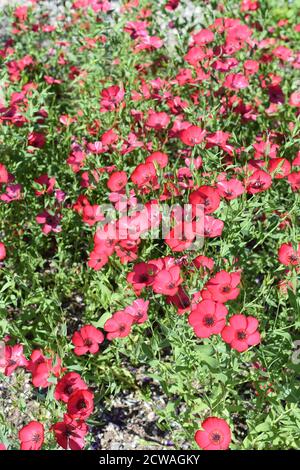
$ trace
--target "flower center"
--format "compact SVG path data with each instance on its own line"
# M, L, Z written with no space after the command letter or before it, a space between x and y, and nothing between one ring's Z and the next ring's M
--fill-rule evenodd
M243 330L241 330L237 332L237 336L238 340L242 340L241 341L246 339L247 335L245 331Z
M210 315L206 315L204 318L203 322L205 326L210 327L212 327L215 323L214 317Z
M73 387L71 385L67 385L64 390L65 394L67 395L71 395L73 392Z
M263 187L264 185L264 183L262 181L258 180L254 182L252 186L256 189L259 189Z
M38 443L41 439L41 437L39 433L34 433L32 437L32 442Z
M222 292L226 293L230 292L231 288L228 284L226 287L225 285L222 289Z
M148 282L149 277L148 276L146 273L145 274L141 274L139 279L141 283L145 283Z
M215 444L220 444L223 440L223 435L219 432L221 431L216 430L216 431L211 432L209 437L211 441Z
M82 410L80 409L85 409L86 407L86 403L83 399L79 401L77 405L77 409Z

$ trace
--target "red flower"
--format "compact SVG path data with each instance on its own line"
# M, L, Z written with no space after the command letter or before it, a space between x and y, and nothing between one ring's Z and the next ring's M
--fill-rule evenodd
M180 2L180 0L167 0L167 3L165 5L165 9L170 11L175 10L178 6Z
M184 314L185 312L190 311L191 302L189 297L185 290L180 285L177 292L174 296L167 296L166 299L166 303L174 305L177 309L177 314L180 315Z
M101 93L100 112L103 112L112 111L116 109L118 104L123 100L125 94L124 89L119 87L120 86L115 85L104 89Z
M145 301L142 299L137 299L129 306L123 311L133 317L133 322L136 323L140 324L146 322L148 318L148 314L149 301Z
M164 153L157 151L147 157L145 161L146 165L148 163L152 163L152 164L156 163L160 168L164 168L167 166L168 162L168 156Z
M52 373L54 376L58 376L62 373L61 363L61 359L57 357L54 364L54 359L50 358L46 358L43 354L41 350L34 350L31 355L27 366L28 370L32 373L32 382L35 387L47 388L51 384L47 381Z
M96 271L100 270L102 267L108 263L108 258L107 254L102 252L97 252L99 251L95 250L91 252L89 257L88 266Z
M94 396L92 392L88 390L77 390L70 395L67 405L67 411L69 415L73 418L84 420L88 418L92 414L94 407Z
M180 132L180 138L183 143L189 146L194 146L201 143L206 135L206 131L196 126L193 125L185 129Z
M0 164L0 184L4 184L8 183L9 179L9 175L7 170L5 166L2 164Z
M227 75L223 86L232 90L237 90L242 89L248 87L249 83L247 78L242 74L237 73L239 74L231 74Z
M300 90L298 91L294 91L296 92L292 93L289 99L289 105L295 107L300 108Z
M250 176L247 182L247 192L251 194L255 194L266 190L272 185L272 179L270 175L264 171L262 170L257 170Z
M28 7L26 6L20 6L16 8L15 8L14 12L14 16L21 22L23 22L27 20L28 14Z
M175 252L180 252L185 250L189 248L193 242L195 238L196 234L193 227L193 224L189 222L179 222L169 233L165 238L166 244Z
M4 372L6 376L10 376L14 371L17 367L27 367L28 363L28 362L24 355L23 354L23 346L19 344L17 344L13 346L6 345L5 348L5 370Z
M228 312L226 307L220 303L209 300L204 300L199 302L193 310L188 319L189 323L193 328L196 335L201 338L207 338L213 334L217 334L221 332L225 325L226 321L226 316Z
M64 415L64 421L55 423L51 428L54 432L56 440L60 447L66 450L82 450L85 445L85 437L88 431L88 427L84 421L80 420L72 419L69 415Z
M193 34L193 38L194 44L202 46L207 44L213 41L214 39L214 33L211 31L207 29L203 29L198 32Z
M145 263L138 263L133 267L133 272L129 273L127 277L127 281L133 285L135 290L142 290L144 287L152 285L154 281L156 273L157 273L158 269L154 264L149 263Z
M300 244L298 244L296 251L293 247L291 242L287 243L283 243L280 247L278 251L278 258L281 264L285 265L286 266L296 266L300 264Z
M219 272L206 283L205 287L208 291L211 298L215 301L223 303L227 302L228 300L232 300L237 298L239 294L240 290L237 286L240 282L241 274L238 272L229 273L223 270Z
M190 204L195 205L204 205L204 211L207 215L215 211L219 207L220 203L220 198L218 190L210 186L205 185L200 187L191 193L189 199Z
M232 200L243 194L245 190L243 185L239 180L235 179L232 179L228 180L223 180L218 182L217 185L218 191L221 197L223 197L228 200Z
M46 138L44 134L35 132L33 132L29 134L28 139L28 145L29 145L36 148L43 148L46 142Z
M214 267L214 260L211 258L206 257L202 255L200 255L193 260L194 267L195 265L197 269L204 268L204 270L207 270L212 271Z
M4 244L5 243L0 242L0 261L3 261L6 257L6 248Z
M93 326L91 325L86 325L79 330L74 333L72 338L72 342L75 346L74 353L79 356L89 353L94 354L99 351L99 345L104 341L104 337L103 333Z
M210 417L203 421L201 426L203 430L198 430L195 434L195 440L199 447L204 450L227 450L230 444L231 440L231 431L229 426L226 421L220 418L214 417Z
M36 216L36 222L39 224L43 225L42 230L42 232L46 235L47 235L52 232L57 233L61 232L61 226L59 225L61 218L62 217L58 214L52 215L46 210L44 210L44 211Z
M20 442L20 450L38 450L42 447L44 440L44 428L42 424L36 421L32 421L22 428L18 433Z
M195 67L198 65L201 60L202 62L206 55L203 48L198 46L194 46L189 49L188 53L184 56L184 60L190 64L191 65Z
M157 177L155 168L153 164L154 163L144 163L146 164L141 164L136 167L131 176L131 181L139 187L137 188L148 187L152 187L156 186L157 182Z
M121 172L116 172L112 173L107 183L107 186L110 191L114 192L118 192L120 191L126 186L127 182L127 176L125 171L119 171Z
M225 326L221 334L222 338L226 343L230 344L230 347L240 352L247 350L249 346L253 346L259 344L261 339L258 330L257 332L258 324L258 320L254 317L250 316L246 317L247 316L241 314L237 314L232 316L229 320L230 326Z
M222 233L224 226L224 222L211 216L205 214L204 219L204 225L203 223L204 231L204 237L207 238L214 238L222 235Z
M21 198L21 194L22 186L19 184L11 184L6 186L6 193L2 194L1 193L0 200L6 203L10 203L13 201L18 200Z
M54 397L56 400L60 400L66 403L68 402L70 395L74 392L78 390L87 390L88 387L79 374L75 372L69 372L60 379L56 385L54 393Z
M145 123L146 127L151 128L156 130L160 130L165 129L168 125L170 121L170 118L167 113L163 112L158 112L150 111L147 119Z
M156 274L155 279L153 285L153 290L155 293L162 294L170 296L174 296L178 291L179 286L183 281L180 275L180 266L173 266L168 269L163 269Z
M294 191L298 191L300 188L300 172L294 172L289 175L288 176L288 181L291 186L291 189Z
M251 75L257 73L259 69L259 62L258 62L254 60L246 60L243 65L246 75Z
M82 220L90 226L92 226L99 221L101 221L105 218L101 210L101 206L94 204L96 205L87 205L83 207Z
M272 176L276 179L281 179L285 177L290 173L291 169L291 165L289 161L287 159L283 158L272 158L274 159L270 159L268 166L268 170L271 174L274 173Z
M107 337L108 341L118 337L123 338L129 335L131 331L131 327L134 321L133 316L129 314L124 311L115 312L111 318L107 320L104 326L104 331L108 332Z
M41 189L36 189L34 193L38 196L42 196L44 194L51 194L53 191L54 187L56 183L56 179L55 178L51 178L46 174L44 174L34 180L40 187L41 185Z

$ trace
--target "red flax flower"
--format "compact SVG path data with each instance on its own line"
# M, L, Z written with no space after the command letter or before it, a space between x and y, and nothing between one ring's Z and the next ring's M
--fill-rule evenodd
M208 291L212 299L218 302L224 303L230 300L236 299L238 297L240 290L237 286L240 282L241 276L239 272L229 273L223 270L219 272L206 283L205 287Z
M204 236L206 238L213 238L221 236L224 226L224 222L221 220L208 215L205 215L203 224Z
M189 222L179 222L169 233L166 237L165 240L168 246L175 252L180 252L185 250L189 248L195 238L196 234L193 228L193 224Z
M153 286L153 290L155 293L162 294L170 296L174 296L178 291L179 286L183 281L180 275L180 266L173 266L173 267L159 271L155 278Z
M234 178L233 179L227 180L222 180L217 183L218 193L219 191L220 196L228 200L232 200L243 194L245 190L243 184L238 180Z
M87 390L88 388L87 384L84 382L79 374L75 372L69 372L60 379L56 385L54 393L54 397L56 400L60 400L67 403L71 394L78 390Z
M193 126L193 125L185 129L180 132L180 138L183 143L189 146L194 146L201 143L206 135L206 131L196 126Z
M164 129L169 125L170 119L170 118L167 113L163 112L158 112L150 111L147 119L145 125L149 128L154 129L158 131Z
M75 347L74 352L77 356L80 356L89 353L94 354L99 351L99 346L104 340L104 334L92 325L87 325L82 327L79 331L77 331L73 334L72 341Z
M300 189L300 173L299 171L297 172L293 172L288 175L288 181L291 187L292 191L296 192L297 191Z
M35 191L36 196L41 196L45 194L51 194L53 191L54 187L56 183L56 179L50 177L46 174L44 174L34 180L37 186L37 190L36 188Z
M190 204L195 205L204 205L204 211L207 215L215 211L219 207L220 203L220 198L218 190L210 186L204 185L191 193L189 199Z
M56 359L52 358L48 358L44 356L41 350L34 350L31 354L30 359L28 362L27 369L31 372L32 376L32 382L35 387L47 388L50 384L48 380L51 374L57 377L61 374L62 370L61 364L61 360L57 355Z
M6 250L5 246L1 241L0 244L0 261L3 261L6 257Z
M133 317L133 322L136 323L140 324L146 322L148 318L148 312L149 302L148 300L146 301L142 299L136 299L130 306L126 307L125 312Z
M127 176L125 171L118 171L120 172L116 172L112 173L107 183L107 186L110 191L114 192L118 192L122 190L126 186L127 182Z
M12 346L8 345L5 346L5 369L4 373L6 376L10 376L15 370L18 367L25 367L29 364L27 360L23 354L23 345L19 344L16 344Z
M134 289L139 291L143 289L144 287L152 285L154 281L156 273L157 273L158 269L154 264L141 262L136 264L133 269L133 272L129 273L127 277L127 282L133 284Z
M247 182L247 192L251 194L255 194L267 190L272 184L272 179L270 175L264 171L262 170L256 170L250 177Z
M102 267L108 263L108 257L106 253L95 251L97 250L93 250L90 254L88 263L88 266L96 271L100 270Z
M226 307L222 304L211 300L203 300L197 304L195 308L189 316L188 322L193 328L196 335L201 338L207 338L213 334L217 334L221 332L225 325L226 321L226 316L228 312Z
M117 106L123 99L125 94L124 89L116 85L105 88L101 93L100 112L114 111L117 107Z
M232 316L229 321L230 325L225 327L222 331L221 335L223 339L226 343L230 344L230 347L240 352L246 351L250 347L259 344L261 339L260 334L257 330L258 326L258 320L254 317L250 316L246 317L247 316L241 314L237 314Z
M164 168L167 166L168 162L168 158L167 154L164 153L159 151L156 151L150 155L145 159L145 163L152 163L152 164L156 163L160 168Z
M44 428L42 424L36 421L32 421L25 426L19 431L20 449L23 450L38 450L41 448L44 441Z
M77 390L70 395L67 405L67 412L72 418L84 420L88 418L92 414L94 407L94 396L92 392L88 390Z
M104 220L104 216L99 205L95 204L96 205L87 205L83 207L83 212L82 216L83 222L87 223L90 226L92 226L98 222Z
M85 437L88 431L88 427L84 421L80 420L76 420L67 415L64 415L64 421L55 423L51 428L54 432L55 437L57 442L59 446L66 450L80 450L84 448L85 444Z
M44 227L42 227L42 232L46 235L47 235L52 232L57 233L61 232L62 228L59 224L61 219L61 215L59 214L53 214L55 215L50 214L47 210L44 210L44 211L36 216L36 222Z
M130 178L133 183L139 188L148 187L155 187L157 184L157 179L156 170L154 165L151 161L150 163L140 164L136 167L132 174Z
M131 327L134 322L133 316L128 313L124 311L115 312L111 318L107 320L104 326L104 330L108 333L106 338L109 340L120 337L121 338L128 336L131 331Z
M28 145L37 148L42 148L44 147L46 142L46 138L44 134L43 133L31 132L28 137Z
M278 251L278 258L281 264L285 265L286 266L296 266L300 264L300 244L298 244L298 246L296 250L293 248L292 243L283 243L280 247Z
M291 165L289 161L287 159L283 158L272 158L274 159L270 159L268 166L268 170L272 175L275 179L280 179L284 178L288 175L290 174L291 169Z
M9 175L7 170L5 166L2 164L0 164L0 184L5 183L5 184L8 183L9 179Z
M195 436L195 440L199 447L204 450L227 450L230 444L231 440L231 431L229 426L226 421L220 418L214 417L210 417L203 421L201 426L202 430L196 431Z

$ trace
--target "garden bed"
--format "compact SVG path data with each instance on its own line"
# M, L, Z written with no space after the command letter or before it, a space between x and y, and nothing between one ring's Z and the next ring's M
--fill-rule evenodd
M0 368L0 448L15 449L159 450L178 449L299 449L299 314L300 233L299 229L300 147L299 108L300 26L297 22L297 2L244 0L212 1L143 0L115 1L99 0L0 2Z

